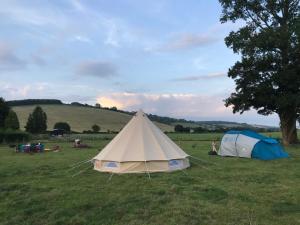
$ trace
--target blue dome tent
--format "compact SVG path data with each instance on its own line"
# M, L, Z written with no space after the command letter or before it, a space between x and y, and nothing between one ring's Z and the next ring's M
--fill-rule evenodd
M240 131L230 130L223 136L218 154L222 156L232 156L239 157L254 158L264 160L269 160L281 158L285 158L289 157L288 155L278 141L272 138L270 138L249 130Z

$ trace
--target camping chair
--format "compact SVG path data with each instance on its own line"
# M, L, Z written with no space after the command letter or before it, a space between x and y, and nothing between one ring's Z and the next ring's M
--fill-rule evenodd
M39 147L40 145L40 152L44 152L44 144L40 144Z
M23 145L22 148L23 148L23 152L28 153L30 152L30 146L26 145Z
M22 144L18 144L16 147L16 152L23 152L23 145Z

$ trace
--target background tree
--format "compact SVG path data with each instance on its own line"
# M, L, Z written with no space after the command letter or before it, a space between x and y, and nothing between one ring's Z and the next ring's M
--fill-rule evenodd
M94 132L99 132L101 128L99 127L101 126L99 126L95 124L95 125L92 126L93 133Z
M26 125L25 127L27 132L34 133L42 133L46 131L47 129L47 116L40 106L37 106L34 110L32 114L30 114Z
M10 109L10 108L3 98L1 96L0 98L0 128L4 128L5 126L5 120L9 113Z
M9 129L18 130L20 127L19 121L16 113L12 110L10 110L5 120L5 124L4 125L6 129Z
M177 132L183 132L184 128L182 125L178 124L176 126L175 124L174 131Z
M284 144L288 144L297 142L296 120L299 116L300 110L300 48L299 44L300 30L300 25L299 12L300 14L299 0L219 0L223 8L221 19L222 23L229 21L236 22L238 19L244 21L244 26L235 32L233 30L225 39L226 45L233 50L233 52L241 55L241 59L235 63L235 65L229 69L228 76L234 80L236 84L235 92L228 98L224 101L226 106L233 106L233 113L239 112L242 113L252 108L256 109L259 114L266 115L277 113L280 119L280 125Z
M190 127L183 127L182 125L178 124L174 127L175 132L184 132L189 133L190 131Z
M70 125L66 122L57 122L56 124L55 122L54 129L62 129L66 132L70 132L71 130L71 129Z
M96 103L95 106L97 108L101 108L101 105L98 103Z

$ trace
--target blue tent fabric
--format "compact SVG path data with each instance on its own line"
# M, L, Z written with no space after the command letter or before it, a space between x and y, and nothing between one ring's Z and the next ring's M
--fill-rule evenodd
M254 147L252 151L251 157L254 158L264 160L270 160L282 158L287 158L288 156L288 155L283 149L279 143L275 144L271 144L267 142L263 141L259 141Z
M253 148L251 155L252 159L253 158L264 160L270 160L282 158L288 158L289 156L284 150L283 148L277 140L257 133L253 131L247 130L240 131L234 130L232 130L227 132L227 134L235 134L239 135L240 134L260 140L260 141L257 142Z

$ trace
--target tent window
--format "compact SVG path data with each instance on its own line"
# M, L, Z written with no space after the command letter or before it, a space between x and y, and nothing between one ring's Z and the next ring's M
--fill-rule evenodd
M119 165L115 162L111 161L109 162L105 162L104 166L107 168L117 168L118 166Z
M223 140L221 141L226 142L235 142L236 137L232 137L224 136Z
M183 160L170 160L169 163L169 167L172 168L176 168L181 167L182 161Z

